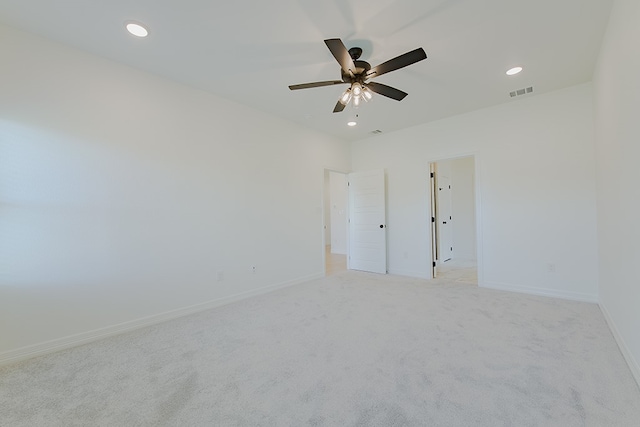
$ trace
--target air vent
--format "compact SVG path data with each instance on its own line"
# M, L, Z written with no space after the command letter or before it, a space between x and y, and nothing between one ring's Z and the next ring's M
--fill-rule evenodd
M383 132L380 130L374 130L370 132L370 133L375 135L380 134Z
M529 88L525 88L510 92L510 97L523 96L521 95L529 94L533 92L533 87L527 87Z

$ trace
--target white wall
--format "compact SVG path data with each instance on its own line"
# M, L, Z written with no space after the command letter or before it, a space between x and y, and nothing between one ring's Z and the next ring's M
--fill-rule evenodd
M347 180L345 174L334 172L330 172L330 187L331 225L331 252L335 254L346 254L347 250L347 206L348 202L347 193Z
M353 171L386 168L388 181L388 228L389 272L429 278L430 245L429 234L428 162L468 154L476 155L476 175L479 187L480 259L479 279L484 286L592 301L597 301L597 268L595 168L592 85L586 84L551 93L529 97L493 107L357 142L352 145ZM555 272L549 272L549 263L555 266Z
M324 168L348 170L351 164L348 145L335 139L167 80L5 27L0 27L0 268L0 361L27 352L23 347L81 339L97 329L269 287L293 283L322 275L322 200ZM218 271L224 271L224 281L217 281Z
M640 3L636 0L618 0L614 4L607 33L604 40L594 79L596 106L596 130L598 185L598 218L600 269L600 293L601 305L638 382L640 381L640 186L640 50L638 42L640 38Z
M463 157L450 160L451 169L453 232L453 255L454 259L476 260L476 235L475 198L474 157Z

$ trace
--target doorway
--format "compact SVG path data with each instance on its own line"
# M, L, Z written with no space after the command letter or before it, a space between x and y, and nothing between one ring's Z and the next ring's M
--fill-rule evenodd
M476 187L475 156L466 156L441 160L430 163L431 217L432 277L444 281L478 285L477 262L476 219Z
M348 202L347 175L343 173L325 169L324 192L324 243L325 275L328 276L347 270L347 240Z

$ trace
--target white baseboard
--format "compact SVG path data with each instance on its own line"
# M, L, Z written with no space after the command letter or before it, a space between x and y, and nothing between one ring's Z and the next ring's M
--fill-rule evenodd
M640 387L640 365L634 357L618 329L616 325L605 306L601 302L599 306L610 329L617 343L619 348L631 371L639 387Z
M85 344L109 337L167 321L231 303L248 298L324 277L324 273L319 273L268 286L201 303L118 324L44 342L0 353L0 366L9 364L44 355Z
M532 287L506 284L495 282L489 282L485 281L478 285L483 288L521 293L534 295L550 297L563 299L582 302L597 303L599 302L597 295L566 291L561 291L554 289Z
M430 274L427 274L423 273L404 270L393 269L389 269L388 274L403 276L416 278L427 279L431 279L431 278Z

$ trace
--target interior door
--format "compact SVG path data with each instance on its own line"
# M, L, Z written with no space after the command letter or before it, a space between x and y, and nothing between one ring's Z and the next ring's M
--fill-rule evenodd
M453 244L452 215L452 203L450 178L445 175L439 175L437 182L438 189L437 214L437 218L439 241L439 249L438 253L440 262L444 262L448 261L452 258Z
M349 203L349 246L348 269L387 274L386 224L385 175L383 170L352 173L348 175Z

